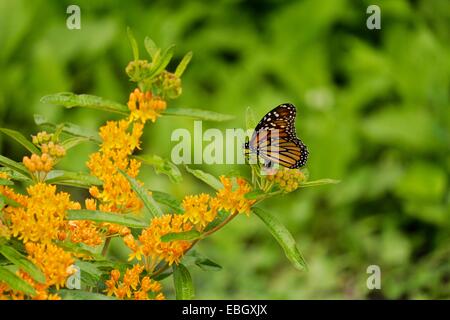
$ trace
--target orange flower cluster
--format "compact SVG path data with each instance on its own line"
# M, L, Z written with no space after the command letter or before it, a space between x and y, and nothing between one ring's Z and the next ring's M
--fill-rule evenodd
M149 299L161 300L165 299L164 295L161 292L161 287L160 283L151 279L147 275L141 278L140 276L144 269L144 267L137 264L132 268L125 271L122 281L119 280L121 276L120 271L116 269L112 270L110 279L105 282L107 288L105 291L110 296L114 295L120 299L131 298L138 300L151 300Z
M73 265L74 261L70 254L59 247L51 243L44 244L28 242L25 247L31 261L44 273L46 280L45 284L38 284L36 289L42 289L54 286L58 289L64 286L67 278L72 274L74 270L71 266Z
M169 233L177 233L191 230L193 226L189 223L185 223L183 215L172 215L168 214L152 219L150 226L146 229L142 231L141 235L138 237L139 243L130 235L126 236L124 240L126 245L134 252L130 255L130 259L136 258L136 259L140 260L142 255L149 259L146 269L150 271L162 260L167 261L171 266L174 262L179 263L180 259L184 253L191 245L189 241L181 240L162 242L161 237Z
M54 166L54 162L53 158L46 153L44 153L40 156L36 155L37 154L32 154L30 158L26 156L23 159L23 163L28 170L33 173L39 173L41 172L46 173L52 170L53 166Z
M231 179L222 176L220 179L225 187L217 192L216 197L212 197L206 194L187 196L182 200L182 206L184 210L184 214L165 215L153 219L150 226L142 232L137 241L131 234L127 235L124 239L125 244L130 248L132 252L129 257L130 261L134 259L141 260L143 255L145 258L147 271L151 272L160 261L165 260L170 266L174 263L178 264L184 254L192 245L191 241L183 240L176 240L165 242L161 241L161 237L170 233L178 233L192 230L194 228L199 231L203 231L207 225L211 223L217 216L218 210L224 209L232 214L241 213L249 214L251 206L254 204L255 200L249 200L245 198L245 194L252 190L250 186L243 178L236 178L237 187L233 190L233 184Z
M142 202L132 189L127 179L119 170L126 172L129 176L136 178L139 172L141 162L135 159L130 159L130 157L135 150L140 148L140 139L142 135L145 122L150 119L154 122L160 111L164 110L166 106L166 102L159 99L153 98L150 92L142 93L139 89L135 89L130 95L128 105L131 113L129 118L118 121L109 121L101 128L99 133L102 140L101 147L99 151L91 155L87 165L93 175L102 180L102 189L94 186L89 189L91 196L99 200L99 209L108 212L118 212L122 213L133 212L139 212L143 205ZM127 234L121 227L111 224L103 224L101 225L108 228L108 234L112 234L116 233Z
M56 186L43 183L38 183L27 188L28 197L22 202L22 206L18 207L8 208L8 212L11 222L12 234L20 239L25 243L30 241L46 243L59 238L59 233L65 230L66 226L65 215L66 210L75 209L81 209L78 203L70 201L70 195L64 192L56 193Z
M216 218L217 214L220 204L217 198L213 198L206 194L201 194L199 195L187 196L183 199L182 203L182 207L184 210L183 218L185 222L188 221L193 224L198 231L202 231L206 226Z
M67 277L73 273L74 269L71 267L74 261L71 256L71 255L55 245L50 243L43 244L29 242L24 246L29 255L28 257L44 274L46 281L45 283L36 282L30 275L22 270L17 271L17 275L31 285L34 289L35 293L31 298L34 300L60 300L59 296L49 292L49 287L54 286L58 289L65 285ZM9 299L18 300L22 300L26 298L25 293L13 290L5 283L0 282L0 300L5 300Z
M129 133L130 122L125 120L119 121L110 121L100 129L100 135L103 141L99 151L91 155L87 165L93 175L99 178L103 183L101 192L96 186L90 188L90 194L101 202L99 206L100 210L111 212L118 212L139 211L142 207L142 203L132 189L127 179L119 172L119 168L132 177L137 177L141 163L134 159L129 160L129 157L135 149L139 147L139 140L142 134L143 125L139 123L134 123L133 128Z
M241 213L245 213L249 216L251 207L255 202L255 200L246 199L245 196L247 193L251 191L251 187L245 179L241 178L236 178L236 188L233 188L233 184L230 178L225 177L221 175L220 180L224 186L224 188L219 190L216 195L216 198L219 204L219 209L223 209L227 211L231 214Z
M21 292L15 292L5 283L0 282L0 299L23 299L27 298L38 299L60 299L57 295L49 293L48 289L53 286L57 288L64 286L66 279L71 273L69 268L74 262L70 254L52 243L53 240L60 239L62 234L66 233L67 223L65 216L66 210L80 208L78 203L70 201L69 194L62 192L57 193L55 186L39 182L27 188L28 195L15 194L13 190L5 186L0 186L0 193L17 202L18 206L7 206L2 209L5 218L11 223L7 226L0 223L0 236L12 236L17 237L25 243L25 248L28 254L28 259L34 263L44 274L46 279L45 283L38 283L22 270L17 271L18 276L30 284L35 289L36 294L30 297ZM0 178L4 179L8 178L7 174L1 173Z
M57 161L61 158L65 156L66 152L65 148L63 146L52 141L54 138L54 134L49 134L45 131L39 132L36 136L32 136L33 143L41 149L42 153L41 155L33 154L29 157L23 157L23 163L28 170L35 175L41 181L43 180L48 172L51 171Z
M150 119L153 123L160 116L162 112L166 109L167 105L165 101L158 97L154 97L150 91L143 93L139 89L135 89L130 95L128 103L128 106L131 112L130 118L134 121L139 121L144 123Z

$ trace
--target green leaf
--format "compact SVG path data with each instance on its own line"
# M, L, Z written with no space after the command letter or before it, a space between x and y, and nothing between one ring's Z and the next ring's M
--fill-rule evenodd
M161 209L153 198L144 187L141 186L134 178L130 177L127 173L122 170L119 170L120 173L126 177L130 184L132 188L143 202L145 210L144 209L144 214L146 222L151 222L152 218L157 217L163 215L163 213Z
M14 182L7 179L0 178L0 185L4 185L2 186L9 185L14 185Z
M174 273L172 272L174 271L169 271L171 270L164 272L154 276L151 278L157 281L161 281L165 279Z
M134 215L128 214L120 214L105 212L94 210L67 210L67 220L86 220L98 222L107 222L122 225L133 228L144 228L148 226L146 222L139 219Z
M15 161L1 155L0 156L0 164L6 167L7 167L15 172L19 173L27 177L30 177L30 173L22 163L15 162Z
M175 45L172 45L166 49L162 55L160 59L155 60L155 58L153 61L154 65L153 65L149 75L146 77L151 78L155 77L158 75L166 68L173 56L174 52Z
M176 300L189 300L194 299L194 288L191 276L188 269L181 263L177 265L173 265L173 276L175 288L176 296Z
M96 131L93 131L68 122L62 123L62 132L75 137L81 137L89 139L89 140L97 143L101 143L100 137ZM51 129L56 131L60 125L57 125L47 120L44 116L37 114L34 115L34 120L37 125L42 127Z
M262 196L266 195L266 194L263 190L259 189L255 189L247 193L244 197L247 199L252 199L250 200L256 199Z
M319 179L321 180L316 180L302 183L298 186L301 188L306 187L310 187L323 185L330 184L336 184L340 182L340 180L330 179Z
M32 296L36 294L36 293L33 287L28 283L9 270L1 266L0 267L0 281L2 281L6 283L12 289L16 291L24 292L24 293Z
M34 153L40 155L41 153L39 149L19 132L14 130L4 128L0 128L0 132L2 132L15 140L23 146L32 153Z
M61 144L64 148L66 151L80 144L85 142L90 141L90 139L85 137L71 137L73 138L69 138L63 141Z
M207 110L198 109L182 108L167 108L163 113L164 115L169 116L186 117L200 120L209 121L218 121L216 122L228 121L234 119L234 116L215 112Z
M222 189L223 187L222 183L215 177L212 175L201 170L197 169L192 169L187 166L185 166L187 171L210 186L217 190Z
M298 248L294 239L290 233L283 224L270 213L260 208L255 207L251 209L264 223L267 227L273 236L278 242L283 249L287 257L298 270L302 270L307 269L307 265L305 261Z
M149 37L145 37L144 44L147 51L151 57L154 62L155 59L155 55L156 57L159 50L154 41Z
M74 264L80 268L81 276L81 281L83 281L86 285L93 286L97 286L99 281L101 281L102 271L96 267L93 263L77 260Z
M79 95L69 92L65 92L61 93L43 96L40 101L44 103L56 105L61 105L67 108L78 107L82 107L95 109L105 111L127 115L129 114L129 110L127 106L117 102L112 101L96 96L83 94Z
M197 259L196 261L196 265L202 269L204 271L218 271L222 270L222 266L209 259L205 258L206 259Z
M15 201L14 200L7 197L3 194L0 194L0 198L3 206L6 205L8 205L14 207L18 207L21 205Z
M139 60L139 51L137 42L130 27L127 27L127 35L130 42L133 54L134 61Z
M249 130L254 130L257 124L257 123L254 111L253 110L251 107L247 107L246 112L246 129Z
M104 261L105 257L100 254L93 251L92 248L82 243L75 243L68 241L56 241L57 245L66 251L69 251L75 253L84 255L89 256L93 258L97 261Z
M189 231L182 232L176 233L169 233L162 236L161 239L162 242L168 242L178 240L182 240L191 241L197 239L201 237L201 233L195 230L191 230Z
M83 188L89 188L94 185L97 186L102 185L102 181L95 177L85 173L77 172L73 172L62 170L53 170L48 173L45 181L49 184L53 184L71 186Z
M36 281L41 283L45 283L46 279L44 275L39 268L34 265L31 261L27 259L27 257L23 255L12 247L5 244L0 246L0 254L1 254L12 263L21 269L26 272Z
M194 259L194 264L204 271L218 271L222 270L222 266L221 266L208 258L202 254L195 250L190 250L184 257L183 259L190 258Z
M187 52L177 67L175 71L175 75L180 78L184 72L187 66L192 58L193 54L192 51Z
M183 209L181 207L181 203L175 198L171 195L167 193L159 191L151 190L153 198L154 198L157 203L163 204L167 206L171 209L175 211L176 214L180 214L183 213Z
M31 180L30 177L25 176L22 174L12 170L10 168L6 167L0 167L0 172L4 172L8 174L8 176L11 180L18 181L26 182Z
M172 182L177 183L182 182L182 176L180 171L177 166L168 160L162 158L156 155L144 155L140 156L135 156L135 158L141 161L147 165L153 166L157 174L161 173L167 175Z
M117 300L115 297L109 296L103 294L90 292L86 291L78 290L60 289L60 290L56 292L63 300Z
M84 271L96 277L100 280L101 274L102 276L102 271L98 269L95 265L89 262L84 261L80 260L75 261L75 265L79 267L81 271Z

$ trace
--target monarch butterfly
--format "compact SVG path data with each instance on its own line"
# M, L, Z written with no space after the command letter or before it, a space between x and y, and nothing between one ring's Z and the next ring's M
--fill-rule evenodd
M286 103L278 106L269 112L260 120L253 133L250 141L246 142L244 146L246 154L255 154L264 160L266 167L271 167L275 162L287 168L293 169L305 166L309 153L306 146L301 140L297 138L295 127L296 109L294 105Z

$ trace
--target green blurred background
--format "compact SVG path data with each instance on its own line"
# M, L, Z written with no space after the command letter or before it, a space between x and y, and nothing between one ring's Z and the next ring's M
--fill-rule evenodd
M183 95L170 106L208 109L235 115L235 120L225 123L207 123L204 127L234 128L243 127L246 107L253 106L258 118L281 102L293 102L298 108L297 131L310 150L308 168L312 179L333 178L342 180L341 184L305 189L270 201L264 206L279 217L294 235L310 267L309 272L299 272L292 267L275 241L257 218L243 216L198 246L198 250L223 266L222 272L208 272L192 268L198 298L281 299L450 298L450 241L449 178L450 1L419 1L314 1L236 0L202 1L16 1L0 0L0 126L20 130L28 136L38 130L33 121L33 113L41 114L56 122L69 121L94 131L113 115L85 109L66 109L41 104L39 100L42 95L65 91L93 94L125 103L133 87L123 70L132 56L126 33L127 25L133 29L144 56L143 39L147 34L163 47L175 43L178 47L172 69L187 51L192 50L195 55L183 78ZM192 120L165 117L146 127L143 150L169 158L171 149L170 134L176 128L193 128ZM185 181L176 185L146 166L140 175L147 186L174 194L181 199L185 194L212 191L183 171ZM73 170L84 170L88 154L97 148L86 144L73 149L60 167ZM0 136L0 153L19 161L27 152L6 137ZM70 3L81 6L81 30L67 30L66 9ZM382 274L382 290L368 290L366 267L379 264ZM366 9L371 3L381 6L381 30L368 30ZM236 171L248 174L246 166L202 165L202 169L216 175ZM117 242L112 253L119 257L127 254ZM87 194L72 189L77 200ZM171 282L168 278L163 284L170 292Z

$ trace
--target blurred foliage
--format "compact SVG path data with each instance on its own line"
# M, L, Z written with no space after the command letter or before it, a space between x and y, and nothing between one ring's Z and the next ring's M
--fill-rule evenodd
M67 30L66 23L68 1L0 1L0 126L19 130L28 136L36 130L32 114L41 114L53 122L67 121L95 131L110 115L83 109L65 109L42 104L38 100L46 94L65 91L98 95L124 103L134 86L126 80L125 68L132 55L127 38L127 25L140 40L147 34L164 47L176 43L174 68L186 52L192 50L194 55L183 79L183 94L172 106L204 109L234 114L236 119L220 125L219 129L243 127L246 107L253 106L259 118L279 103L291 101L298 107L297 131L310 150L308 166L312 179L331 177L343 181L337 185L302 190L271 202L270 209L290 229L309 264L309 272L298 272L285 259L277 244L255 217L239 217L220 233L199 245L198 250L224 266L220 272L209 272L199 269L192 273L198 298L271 299L328 298L450 298L449 128L450 48L450 4L447 0L345 1L222 0L218 1L76 1L81 8L81 30ZM164 117L146 132L144 143L146 149L170 158L172 129L183 127L193 129L193 120ZM206 191L206 187L183 171L183 181L177 184L147 168L141 178L151 189L175 193L180 198L185 194ZM97 148L92 144L83 144L72 149L60 167L84 171L88 154ZM1 153L18 161L27 151L6 136L0 135ZM366 267L379 264L382 274L382 289L370 291L366 286ZM368 30L366 8L370 3L381 6L381 30ZM249 174L246 166L204 166L204 170L215 174L239 171ZM127 255L117 242L113 249L117 256Z

